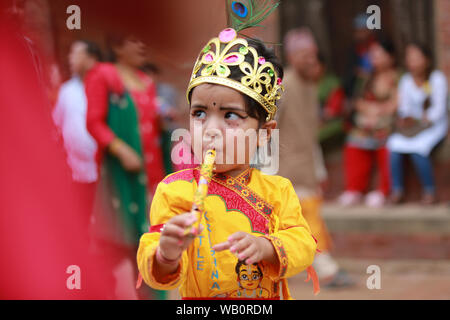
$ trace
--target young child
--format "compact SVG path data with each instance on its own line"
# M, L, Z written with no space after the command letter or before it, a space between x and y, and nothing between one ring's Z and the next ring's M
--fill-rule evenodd
M195 158L203 159L207 150L214 148L217 154L215 167L204 204L205 211L200 220L200 227L195 236L185 234L186 228L198 223L196 214L190 213L199 177L199 168L185 169L169 175L158 186L150 209L151 230L141 237L137 258L138 267L144 281L153 288L167 290L179 287L182 299L217 298L237 298L280 299L280 283L284 299L290 298L286 279L306 269L313 276L314 288L319 291L312 265L317 245L308 225L302 215L298 198L289 180L280 176L269 176L250 166L250 161L258 148L267 143L276 125L274 118L277 109L276 102L280 97L283 71L274 54L258 41L239 38L235 30L230 28L222 31L217 38L211 39L201 52L194 68L187 92L187 97L190 104L190 131ZM265 129L268 135L257 135L256 144L244 143L237 146L237 153L235 143L244 131ZM246 156L243 164L237 158L241 152Z

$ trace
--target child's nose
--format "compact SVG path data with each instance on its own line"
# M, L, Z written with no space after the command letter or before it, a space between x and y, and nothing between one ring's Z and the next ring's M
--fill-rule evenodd
M219 121L218 117L213 116L208 118L204 125L204 134L207 135L216 135L221 134L222 128L222 126L220 120Z
M208 118L206 122L203 124L205 125L203 133L203 143L209 144L211 142L215 144L222 139L223 136L219 119L213 116L213 117Z
M219 129L215 128L210 128L205 130L204 135L205 140L209 141L213 140L217 138L221 138L222 137L222 133Z

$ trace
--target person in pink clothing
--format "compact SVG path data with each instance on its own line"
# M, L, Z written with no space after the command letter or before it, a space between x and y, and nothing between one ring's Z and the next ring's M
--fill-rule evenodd
M344 152L345 191L338 199L341 205L347 206L359 203L369 188L371 175L374 163L378 172L379 179L377 188L367 193L364 200L366 205L372 207L382 207L385 203L390 191L389 153L386 147L386 142L391 132L395 113L397 106L397 93L398 73L395 63L395 52L393 44L386 39L375 41L370 47L369 55L373 70L369 77L362 82L358 95L354 102L354 125L348 134Z

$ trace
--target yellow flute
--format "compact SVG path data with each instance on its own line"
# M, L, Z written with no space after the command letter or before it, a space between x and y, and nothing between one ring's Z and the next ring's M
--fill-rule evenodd
M194 235L199 231L200 226L201 218L204 212L204 202L208 192L208 187L211 180L213 171L216 154L215 149L211 149L206 152L204 162L201 166L199 179L198 184L196 191L194 195L193 204L191 209L191 213L197 213L197 221L196 226L192 225L186 228L185 235L189 234Z

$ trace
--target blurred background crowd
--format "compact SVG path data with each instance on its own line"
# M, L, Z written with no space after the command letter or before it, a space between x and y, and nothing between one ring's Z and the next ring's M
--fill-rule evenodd
M384 0L372 1L284 0L277 11L265 21L263 27L245 31L246 35L263 39L281 58L286 69L283 83L286 89L277 118L280 131L280 174L290 179L297 191L305 216L318 237L321 251L314 265L326 287L351 287L355 282L332 256L333 236L322 216L323 206L345 209L356 206L363 213L372 208L394 210L400 205L419 205L425 212L435 206L448 208L450 197L450 143L448 137L448 81L450 74L450 0ZM2 72L2 81L12 81L14 72L22 73L24 78L36 77L36 87L29 89L25 81L14 87L3 86L4 94L27 95L27 91L36 90L42 108L36 121L50 119L48 138L62 148L53 152L64 158L67 166L54 171L50 161L35 169L59 172L70 181L69 187L77 199L61 199L61 208L71 201L77 202L78 230L91 230L85 234L92 259L104 260L113 256L110 272L103 274L106 282L115 284L115 293L105 297L165 298L167 293L141 290L136 294L129 285L137 279L134 256L140 234L148 230L148 207L157 184L166 175L176 170L171 160L173 129L187 127L188 107L184 94L194 62L200 47L226 26L224 1L141 1L131 4L122 2L88 1L11 0L6 2L1 17L8 27L4 29L4 43L10 44L10 55L2 56L2 63L11 62L11 73ZM368 30L366 8L374 3L380 7L381 30ZM81 29L68 30L66 21L72 15L65 10L72 4L78 5L81 13ZM18 119L32 115L33 92ZM439 245L444 247L442 258L450 259L450 245L447 237ZM112 182L119 182L120 188L111 188ZM120 140L114 137L119 133L127 138ZM97 239L94 243L90 239L93 233ZM22 149L29 144L25 138Z

